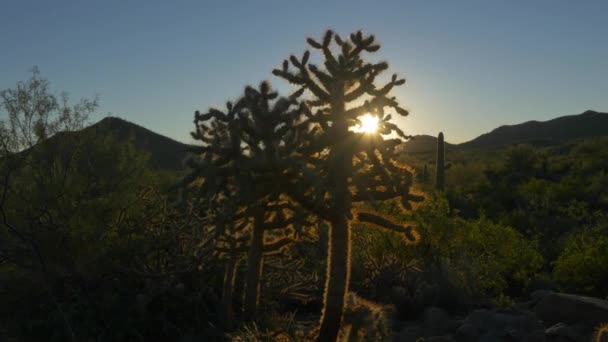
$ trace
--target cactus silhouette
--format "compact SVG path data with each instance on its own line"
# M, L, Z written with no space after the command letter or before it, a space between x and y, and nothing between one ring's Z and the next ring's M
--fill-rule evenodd
M307 220L297 206L281 194L281 190L275 180L283 174L282 170L288 163L283 158L292 152L295 140L291 130L292 122L297 116L298 108L293 108L295 101L289 98L279 98L277 93L272 91L268 82L262 82L258 90L251 87L246 87L244 96L234 104L228 102L226 112L211 108L207 114L195 113L196 131L191 135L204 143L195 162L190 162L192 171L185 180L186 184L202 180L199 186L199 197L216 203L228 197L233 198L239 213L229 212L220 219L227 221L245 220L248 227L248 245L238 246L240 250L248 249L247 268L245 279L246 284L243 315L245 321L252 320L256 314L259 297L259 287L264 252L274 252L286 246L292 241L291 236ZM272 230L275 240L265 241L265 230ZM290 232L279 232L284 228Z
M364 36L360 31L350 35L349 39L343 39L329 29L320 43L309 37L308 44L320 53L323 60L323 68L309 63L310 52L306 51L300 59L293 55L283 63L282 68L273 70L273 74L284 79L297 86L298 90L294 97L306 93L300 107L304 119L294 129L300 140L297 152L292 158L292 167L283 179L288 195L330 225L327 269L323 311L317 341L336 341L341 324L350 275L350 223L353 218L352 207L354 202L400 199L404 208L411 209L411 202L423 199L408 192L414 175L408 168L397 163L395 147L400 144L401 138L385 139L384 136L393 133L402 138L409 139L392 121L392 114L385 112L386 108L402 116L409 115L389 93L394 87L404 84L405 80L393 75L387 83L377 88L375 83L377 77L388 68L387 62L369 63L362 58L363 53L373 53L380 49L373 36ZM410 239L412 228L396 224L376 213L358 214L358 220L403 233ZM353 132L352 128L360 124L359 117L368 113L378 118L378 132L364 134Z
M444 136L442 132L438 133L437 145L436 168L436 189L439 191L444 191L445 185L445 151Z

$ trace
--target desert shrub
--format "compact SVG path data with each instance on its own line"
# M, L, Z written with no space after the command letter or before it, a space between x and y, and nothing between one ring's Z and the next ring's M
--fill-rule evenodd
M429 201L416 215L418 224L417 229L421 236L420 243L416 245L417 252L424 262L426 270L433 274L449 278L447 284L453 284L464 291L471 299L487 296L494 297L501 295L506 290L513 291L522 290L528 279L539 270L543 263L543 259L537 251L533 243L511 227L496 223L484 217L472 220L465 220L455 215L450 210L446 200L440 196Z
M0 303L0 320L9 337L22 341L57 341L95 339L111 341L165 339L175 338L192 330L203 331L215 320L214 272L211 256L200 247L205 240L200 219L190 211L173 207L165 196L155 190L156 179L145 166L145 158L131 146L96 136L72 136L70 140L50 145L38 146L22 159L22 167L14 171L7 198L3 205L3 224L0 230Z
M274 256L266 257L264 261L264 272L262 286L262 291L265 296L262 300L261 305L264 313L275 311L282 312L306 308L318 310L320 308L323 282L322 271L318 269L318 264L314 265L315 258L307 258L300 254L294 253L301 249L311 248L311 246L303 241L298 243L305 246L294 247L295 251L291 251L286 255Z
M554 263L554 275L559 284L566 290L595 295L600 296L607 296L606 285L608 282L608 218L602 217L595 224L582 228L568 236L565 241L565 245L561 254Z
M404 240L391 232L367 229L356 224L353 228L353 245L351 269L352 290L364 297L382 301L389 299L392 288L397 287L412 288L420 271L419 266L411 248Z

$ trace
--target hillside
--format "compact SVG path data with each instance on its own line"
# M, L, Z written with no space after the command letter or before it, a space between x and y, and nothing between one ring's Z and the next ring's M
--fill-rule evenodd
M94 124L84 129L84 131L93 131L97 134L105 136L112 134L117 139L122 142L126 142L133 137L135 147L149 154L151 167L163 170L177 170L182 169L182 161L186 155L189 145L181 143L172 139L154 132L143 127L120 118L114 117L107 117Z
M422 153L431 152L436 150L437 143L437 139L435 136L425 135L416 135L411 139L401 145L401 152L414 153ZM445 147L447 151L453 150L456 146L445 141Z
M581 114L565 116L546 121L529 121L521 124L501 126L470 141L460 144L451 144L446 141L446 151L455 150L481 149L494 148L512 144L525 143L537 145L551 145L574 139L608 135L608 114L589 110ZM107 117L84 129L83 132L93 132L102 136L112 135L120 141L126 141L133 136L136 148L150 154L151 167L163 170L178 170L182 168L182 161L186 155L189 145L181 143L123 119L114 117ZM401 151L409 153L426 153L435 151L437 143L437 137L428 135L418 135L401 145ZM449 140L449 130L445 134ZM53 138L59 139L60 135Z
M191 146L181 143L123 119L115 117L106 117L98 122L79 131L75 132L63 132L49 138L44 144L52 146L68 135L79 134L92 134L100 137L107 137L111 136L119 142L127 142L132 138L136 148L149 155L149 164L152 169L173 171L182 169L182 160L186 157L188 150Z
M529 121L521 124L501 126L470 141L459 144L450 144L446 142L446 150L486 149L521 143L525 143L540 146L559 144L568 140L608 135L608 114L589 110L581 114L564 116L546 121ZM401 145L402 152L417 153L430 152L435 151L437 142L436 137L427 135L419 135ZM445 133L449 140L449 129Z
M498 147L506 145L521 143L529 143L539 145L555 144L574 139L608 135L608 113L603 113L589 110L581 114L564 116L546 121L529 121L524 123L513 125L507 125L499 127L470 141L457 145L459 149L473 149Z

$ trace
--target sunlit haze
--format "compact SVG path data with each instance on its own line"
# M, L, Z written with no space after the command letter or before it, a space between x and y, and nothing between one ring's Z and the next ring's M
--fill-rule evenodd
M364 114L359 118L360 122L360 125L357 125L353 127L353 131L355 132L362 133L373 133L377 131L378 127L378 122L379 120L377 116L374 116L370 114Z

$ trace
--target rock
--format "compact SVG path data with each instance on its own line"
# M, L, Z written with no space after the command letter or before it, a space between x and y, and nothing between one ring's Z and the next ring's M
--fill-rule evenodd
M479 336L480 332L475 326L469 323L465 323L458 328L455 335L456 341L476 341Z
M455 341L448 335L455 331L459 323L451 318L446 310L438 307L427 307L417 320L407 322L405 327L401 328L399 333L394 336L394 341L416 341L423 337L425 341L433 341L437 342L448 341Z
M526 301L524 302L519 302L515 303L512 305L513 309L522 311L526 311L531 310L536 303L537 302L531 301Z
M542 299L547 296L554 293L553 291L547 290L536 290L530 294L530 298L532 302L536 304L537 303Z
M454 342L454 340L451 336L447 335L444 335L440 336L432 336L425 339L425 342Z
M424 334L423 329L417 326L408 326L403 329L398 333L394 335L393 341L396 342L416 342L419 338L424 337Z
M429 307L424 310L422 317L422 322L425 327L430 329L439 330L442 332L446 330L450 324L450 319L449 315L446 310L436 307Z
M562 322L558 323L545 330L546 338L548 342L570 342L587 341L588 339L586 338L571 327Z
M588 325L597 326L608 321L608 301L597 298L575 295L560 293L552 293L543 297L534 308L535 312L547 327L562 322L570 325L580 322L584 323Z
M532 312L514 310L510 309L504 310L497 309L493 310L477 310L471 313L456 332L456 341L538 341L544 339L544 330L538 318Z

